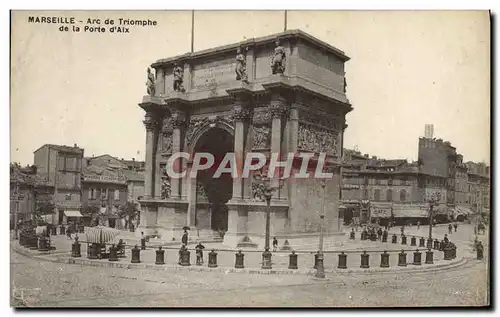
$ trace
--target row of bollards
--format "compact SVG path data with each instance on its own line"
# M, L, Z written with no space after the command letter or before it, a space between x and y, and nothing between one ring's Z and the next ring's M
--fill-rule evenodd
M190 251L183 245L179 251L179 259L178 264L182 266L190 266ZM245 268L244 263L244 254L240 249L235 255L235 263L234 267L240 269ZM160 246L156 252L155 264L160 265L165 264L165 250ZM298 255L294 250L289 256L289 262L288 269L298 269ZM136 245L131 251L131 263L141 263L140 254L141 249ZM217 262L217 253L213 249L208 255L208 267L213 268L218 267ZM338 256L338 269L347 269L347 254L341 252ZM390 266L389 263L390 254L385 250L381 255L380 268L386 268ZM370 256L365 250L361 255L361 263L360 268L370 268L369 260ZM109 249L109 261L118 261L118 247L112 245ZM407 254L403 249L398 255L398 266L407 266ZM72 247L72 257L81 257L80 245L77 238ZM417 249L413 254L413 265L422 265L422 253ZM425 260L425 264L433 264L433 253L431 249L427 250ZM317 270L321 255L319 252L314 255L314 268ZM91 248L91 253L88 259L97 259L96 248ZM453 249L450 248L450 257L453 258ZM196 265L203 265L198 260Z

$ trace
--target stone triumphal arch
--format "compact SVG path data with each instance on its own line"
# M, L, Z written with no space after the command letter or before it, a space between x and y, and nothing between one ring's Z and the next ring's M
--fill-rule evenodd
M159 236L165 240L179 239L183 226L190 226L192 235L202 238L217 236L216 232L225 232L224 243L230 247L244 243L262 246L265 233L266 202L256 194L257 184L254 178L211 177L215 169L200 172L196 178L185 177L180 179L169 178L166 172L167 159L175 152L208 152L213 154L217 164L227 151L242 154L259 151L269 157L271 153L325 152L334 177L328 180L324 192L319 179L271 179L276 188L271 201L271 235L283 241L287 239L292 245L301 239L318 235L321 207L324 198L324 227L327 235L340 234L343 215L339 213L340 178L340 164L346 115L352 108L345 94L346 87L344 65L349 59L343 52L301 31L291 30L282 33L207 50L159 60L151 65L155 72L148 71L148 94L139 105L145 110L146 148L145 196L141 201L141 222L138 232ZM189 172L192 166L192 159L180 159L182 167Z

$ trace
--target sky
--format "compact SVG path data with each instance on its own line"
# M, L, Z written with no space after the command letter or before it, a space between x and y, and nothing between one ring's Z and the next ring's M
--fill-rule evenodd
M346 63L347 96L354 109L347 117L348 127L345 132L344 147L385 158L417 159L418 137L423 136L425 124L434 124L434 136L451 142L466 160L490 162L490 23L488 12L483 11L288 11L287 29L300 29L344 51L352 59ZM138 106L146 92L146 69L153 61L189 52L191 45L191 11L109 11L35 12L19 11L12 14L11 43L11 161L32 165L34 151L46 143L69 145L76 144L85 149L85 156L109 154L119 158L143 160L145 151L144 111ZM284 28L284 11L195 11L194 51L281 32ZM60 24L42 24L28 23L28 16L74 17L78 20L132 18L157 20L157 26L130 26L130 33L121 34L58 31Z

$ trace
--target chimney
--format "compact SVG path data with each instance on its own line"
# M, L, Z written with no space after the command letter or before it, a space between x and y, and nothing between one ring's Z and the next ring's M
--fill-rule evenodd
M369 154L364 154L364 157L369 158Z
M74 145L75 149L77 146L77 144L75 142Z
M135 158L131 158L133 159L131 160L135 162Z

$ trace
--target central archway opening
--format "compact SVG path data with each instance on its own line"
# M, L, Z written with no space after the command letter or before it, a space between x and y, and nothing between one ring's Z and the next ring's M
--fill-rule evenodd
M233 136L229 132L222 128L214 127L205 132L198 140L195 147L194 152L200 152L211 153L215 159L214 165L209 169L198 172L196 181L198 190L202 192L206 197L209 203L211 229L216 231L220 230L227 231L228 225L228 213L227 202L232 198L233 192L233 180L230 173L224 173L218 178L213 178L214 174L219 167L226 154L234 151L234 141Z

